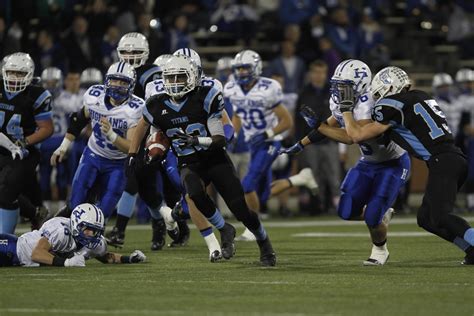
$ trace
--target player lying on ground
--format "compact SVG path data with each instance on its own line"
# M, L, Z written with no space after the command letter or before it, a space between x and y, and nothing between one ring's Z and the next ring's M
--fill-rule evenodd
M0 234L0 266L15 266L36 267L42 265L73 267L84 267L87 259L94 258L104 263L137 263L146 261L146 256L139 250L133 251L129 256L108 252L106 242L103 236L105 219L101 210L93 204L84 203L77 206L73 211L70 218L56 217L49 220L38 230L24 234L19 237L9 234Z

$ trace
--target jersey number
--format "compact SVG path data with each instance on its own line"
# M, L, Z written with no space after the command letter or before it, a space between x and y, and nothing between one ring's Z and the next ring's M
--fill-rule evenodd
M248 130L249 129L253 128L258 129L262 129L266 128L267 122L266 124L265 118L263 112L259 109L250 109L248 112L241 108L240 107L237 111L237 112L242 118L243 127Z
M435 120L431 116L421 103L414 104L414 113L421 116L430 129L429 135L433 140L442 136L445 134L444 130L436 124ZM437 104L435 100L427 100L423 102L425 102L431 109L435 114L442 118L446 118L442 111L437 108Z
M103 137L99 124L96 124L93 129L93 132L96 139L96 143L99 147L104 148L106 147L111 150L117 150L117 149L114 145L107 141L105 137ZM117 129L113 129L119 136L124 137L123 133L121 130Z
M22 117L21 114L14 114L10 119L7 124L6 129L7 134L14 136L18 139L21 139L23 136L23 128L20 126ZM0 111L0 129L3 128L4 123L5 119L5 113L4 111Z

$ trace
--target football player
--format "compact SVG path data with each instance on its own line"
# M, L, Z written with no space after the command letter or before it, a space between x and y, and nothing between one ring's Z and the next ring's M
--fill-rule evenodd
M186 192L183 186L178 172L177 159L173 152L169 151L163 165L169 178L175 187L183 196L181 200L173 209L171 216L167 215L170 209L164 206L161 210L165 218L172 219L166 221L167 225L172 228L175 222L182 225L178 228L182 230L186 220L192 218L193 223L197 226L209 249L209 257L211 262L215 262L222 258L221 252L221 248L212 230L210 223L219 230L221 236L221 240L233 240L235 233L235 228L231 225L225 222L220 211L216 208L214 214L209 218L204 217L202 213L197 210L193 202L188 198L186 198ZM159 94L165 93L164 82L160 79L149 83L146 88L146 98ZM173 54L176 56L182 55L190 57L200 70L201 62L200 57L194 50L186 48L178 50ZM213 78L205 76L201 69L199 77L201 85L212 86L222 92L222 84L217 80ZM224 110L223 115L223 124L226 137L233 137L233 128L228 117ZM162 55L155 60L155 64L157 64L163 69L165 62L173 55ZM230 243L226 242L226 245Z
M43 88L31 84L34 71L34 62L28 54L19 52L4 57L2 71L3 83L0 93L0 233L13 233L16 226L18 214L18 198L24 187L25 181L36 177L36 167L39 163L40 155L35 146L53 134L53 123L51 117L51 94Z
M106 235L111 245L123 246L125 235L125 231L129 220L132 215L137 198L139 193L141 198L146 204L151 216L152 232L152 239L151 250L161 250L165 243L165 238L166 230L164 221L159 211L162 201L162 197L157 187L157 180L158 174L156 166L141 163L133 177L127 177L127 183L124 191L117 206L117 221L115 227ZM161 75L159 67L154 64L147 63L149 52L149 45L145 36L140 33L132 32L124 35L119 42L117 49L119 59L132 65L137 73L137 81L134 90L134 94L143 99L145 95L145 88L148 83L159 78ZM143 142L139 152L141 158L140 162L144 162L144 144Z
M146 256L139 250L133 251L129 256L108 252L106 242L103 236L105 221L102 211L93 204L84 203L77 206L73 211L70 218L56 217L44 223L40 229L24 234L19 237L11 234L0 234L0 266L13 266L36 267L43 265L63 267L84 267L86 260L94 258L104 263L137 263L146 261Z
M406 72L400 68L391 66L381 70L375 75L371 85L371 90L376 103L373 108L372 115L374 122L361 126L355 123L353 105L350 101L341 103L340 108L343 115L347 132L353 141L361 143L385 133L395 142L404 148L413 156L426 161L429 171L428 180L422 204L418 211L417 217L418 225L428 231L456 245L467 253L463 264L474 264L474 230L462 217L452 214L457 192L466 179L468 169L466 159L459 148L454 145L453 136L443 113L434 99L425 92L417 90L410 90L411 82Z
M73 209L78 205L87 201L90 192L95 183L100 183L99 205L107 218L110 216L124 190L126 180L123 168L124 159L129 149L130 141L144 106L144 100L132 94L136 81L136 73L132 66L124 62L118 62L110 66L107 72L104 85L95 85L89 88L84 95L84 107L79 111L73 114L69 128L61 144L52 155L50 163L54 166L63 161L70 145L86 125L91 122L93 131L74 177L69 205L69 209Z
M188 56L180 55L169 58L163 71L165 93L148 98L144 114L138 125L129 154L127 172L133 173L137 157L137 150L150 125L162 130L171 141L173 151L178 158L181 179L189 197L206 218L210 218L216 213L216 208L213 202L206 193L206 185L212 182L217 191L221 194L236 218L243 222L255 234L260 250L260 263L265 266L272 266L276 264L276 256L266 232L259 220L257 214L250 211L246 204L242 188L224 148L226 142L221 119L224 102L222 95L217 88L199 85L198 67ZM222 241L222 255L228 260L233 256L235 251L233 240Z
M410 162L408 154L400 147L385 137L373 137L359 143L361 158L355 167L349 170L341 186L341 196L338 208L338 215L345 220L359 220L364 219L368 227L373 245L370 257L362 263L365 265L384 265L390 256L387 246L387 233L388 223L393 211L391 207L395 200L400 189L406 181L410 168ZM307 136L289 149L281 151L292 154L302 151L304 146L318 141L328 137L345 144L352 144L353 140L342 127L346 126L343 117L345 103L352 103L356 125L363 126L372 123L371 114L374 102L372 97L368 90L372 76L369 68L363 61L351 59L342 62L337 66L331 80L331 94L330 107L332 114L322 125L309 107L303 108L302 114L305 119L314 130Z
M224 88L224 99L231 104L234 110L233 121L236 133L243 129L245 140L249 144L251 156L248 171L242 181L246 200L250 209L256 212L260 212L260 202L256 191L260 183L271 178L271 165L278 155L278 151L281 147L282 133L289 130L293 124L291 115L282 104L282 89L278 82L269 78L261 77L262 67L262 61L258 53L250 50L244 50L236 55L233 61L233 73L235 80L227 83ZM248 229L238 239L251 240L255 238Z

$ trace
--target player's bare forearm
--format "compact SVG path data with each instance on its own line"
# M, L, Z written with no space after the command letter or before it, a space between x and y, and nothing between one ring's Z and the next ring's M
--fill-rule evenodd
M348 112L343 113L344 120L347 133L355 143L358 143L378 136L384 133L391 125L385 125L377 122L373 122L363 125L362 125L355 121L352 113L348 111Z
M41 142L48 138L52 135L54 131L53 122L50 118L49 120L46 120L36 121L37 127L38 127L36 131L32 134L26 137L27 143L31 145L33 145Z
M148 129L149 125L144 119L145 118L141 118L138 123L138 124L135 129L134 133L129 149L128 153L137 153L140 145Z
M237 135L239 134L241 127L241 120L239 116L238 115L234 113L233 117L232 118L232 123L234 127L235 133Z
M136 130L136 127L132 127L134 128L130 128L127 132L127 138L126 138L119 136L116 139L113 143L114 147L115 146L121 151L125 153L128 153L130 149L131 144Z
M292 128L293 124L293 119L291 115L286 108L286 107L281 104L276 107L275 106L274 112L276 115L278 119L278 124L272 129L275 135L277 135L286 131Z
M41 264L52 265L53 263L54 255L50 253L51 246L46 238L42 237L44 238L40 238L37 244L33 250L31 255L31 259L36 262Z
M105 264L118 264L122 263L121 260L122 255L117 253L111 253L109 252L104 255L100 257L96 257L96 259Z
M324 135L333 140L346 144L353 144L353 140L352 139L347 133L345 129L338 127L329 126L328 124L321 124L321 125L318 130L320 133Z

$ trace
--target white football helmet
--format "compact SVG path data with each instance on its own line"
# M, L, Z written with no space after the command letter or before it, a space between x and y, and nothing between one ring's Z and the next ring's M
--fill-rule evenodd
M32 80L35 67L34 63L32 59L29 54L19 52L6 56L3 61L2 73L5 90L10 93L15 93L23 91L30 84Z
M137 68L145 64L148 58L149 54L149 46L148 42L146 38L143 34L135 32L124 34L120 40L118 44L117 51L120 60L130 64L135 68Z
M200 56L199 55L195 50L188 48L182 48L177 50L172 54L176 56L180 55L184 55L191 58L192 61L196 64L198 71L199 78L200 77L204 76L203 75L201 60Z
M232 72L232 63L233 59L230 57L222 57L217 61L216 70L216 78L222 82L223 84L227 81L229 76Z
M102 234L103 236L105 225L105 220L103 212L95 205L88 203L84 203L75 207L71 214L70 219L73 239L81 245L91 249L95 248L100 242ZM88 230L88 232L84 231Z
M49 67L45 69L44 69L41 74L41 79L43 87L44 88L48 90L54 94L55 93L60 89L62 85L63 77L62 73L60 69L55 67Z
M455 77L457 83L467 82L471 82L474 81L474 70L472 70L468 68L462 68L458 70Z
M410 88L411 82L406 72L400 68L393 66L389 66L379 71L374 77L372 81L370 89L375 102L376 101L384 97L399 93L405 88Z
M157 73L160 79L162 78L162 74L164 66L167 60L173 56L174 55L168 54L164 54L159 56L158 56L153 63L154 65L158 66L160 70Z
M452 76L446 73L438 73L433 76L432 86L434 89L439 87L442 86L449 86L453 85L453 81Z
M98 84L102 84L103 82L103 78L102 74L100 70L96 68L87 68L81 72L80 81L82 87L87 87Z
M136 78L136 73L134 68L129 64L121 61L115 63L110 66L105 77L105 94L110 97L119 102L122 102L126 99L130 98L133 92L135 86ZM110 80L119 80L127 83L127 86L117 85L112 85Z
M260 56L257 52L250 50L245 50L238 53L234 58L232 64L232 69L236 80L239 84L244 85L249 83L260 76L262 72L262 60Z
M336 68L330 81L331 87L330 91L331 93L331 97L336 104L341 104L345 102L351 102L355 104L360 96L368 90L372 77L371 71L367 64L359 60L351 59L341 62Z
M175 98L180 98L192 90L198 85L199 79L197 66L190 57L183 55L176 55L178 56L173 56L167 60L164 66L163 73L164 87L167 94Z

